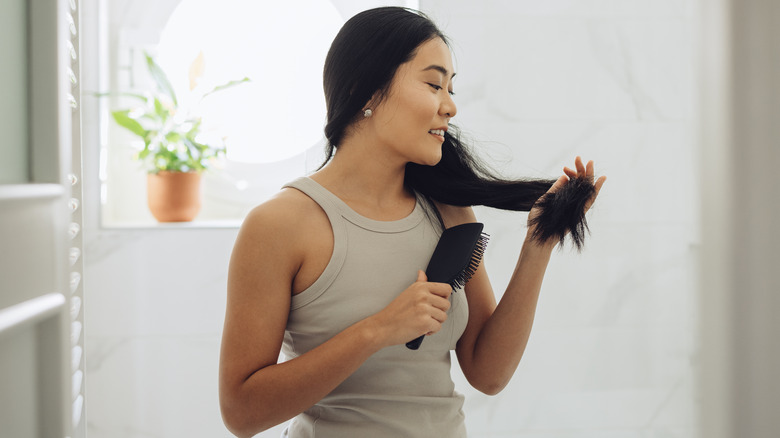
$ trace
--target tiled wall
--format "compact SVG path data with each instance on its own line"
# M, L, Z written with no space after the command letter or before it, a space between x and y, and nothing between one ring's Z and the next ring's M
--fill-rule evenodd
M479 140L478 147L503 171L514 176L555 176L578 155L596 160L598 173L610 177L589 217L592 234L582 255L568 248L554 254L547 273L530 342L514 379L502 393L492 398L474 392L456 369L457 387L468 396L465 407L470 437L575 438L693 438L695 412L693 367L696 359L695 269L698 255L696 164L692 135L692 17L689 0L573 0L517 1L424 0L420 3L452 38L458 73L456 81L457 123ZM226 270L236 229L187 229L101 230L96 219L97 192L86 193L85 208L92 210L85 229L86 384L88 433L91 438L182 437L228 437L220 418L217 397L218 352L224 312ZM500 295L513 269L524 234L525 215L480 209L478 215L492 236L486 260L496 294ZM97 145L97 118L85 106L85 142ZM87 150L84 169L98 169ZM279 427L259 436L278 437Z
M459 387L468 396L465 407L470 437L577 438L693 438L695 413L693 368L697 353L695 284L698 253L698 187L693 134L693 17L691 1L619 0L474 1L464 0L423 0L420 5L450 36L458 74L454 82L459 112L454 121L476 140L476 146L503 172L516 176L558 176L563 165L570 165L577 154L595 161L597 173L609 178L589 218L592 234L582 255L568 248L554 255L547 273L530 342L514 379L500 395L491 398L474 392L460 376ZM480 209L477 214L493 237L485 260L498 296L511 275L524 234L525 215Z

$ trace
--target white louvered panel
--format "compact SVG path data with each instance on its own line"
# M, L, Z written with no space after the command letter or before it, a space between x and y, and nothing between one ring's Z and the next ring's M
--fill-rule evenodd
M68 99L72 112L72 154L71 171L68 178L71 184L71 197L67 205L71 215L71 222L68 230L70 238L69 258L71 265L70 279L71 323L71 366L73 375L72 432L72 438L84 438L86 434L85 422L83 420L85 378L83 334L85 328L83 323L84 313L81 309L83 300L83 234L79 231L83 230L83 188L81 184L83 180L82 169L81 137L80 90L79 12L76 0L68 0L69 7L66 16L70 39L68 45L71 63L67 73L71 89Z
M71 294L73 294L77 291L80 284L81 279L81 275L80 272L76 271L72 271L70 277L70 290Z
M75 347L79 346L81 337L82 324L81 321L76 320L71 323L71 346Z
M71 188L65 178L71 169L71 133L73 101L77 95L71 86L78 74L69 67L77 45L70 50L71 31L66 16L70 8L69 0L15 0L11 2L4 1L0 16L13 18L15 26L3 26L12 34L4 34L2 39L19 41L26 61L16 64L28 66L24 79L6 82L20 89L24 102L18 109L29 117L19 122L28 137L19 140L19 146L25 151L26 163L13 162L10 166L20 169L23 177L0 183L0 247L7 256L0 265L0 277L4 282L0 300L0 389L0 437L55 437L72 436L72 391L73 379L70 329L69 308L79 317L81 306L70 302L69 280L77 279L68 275L71 266L76 266L80 257L71 257L69 251L68 226L70 213L78 204L69 204Z
M81 436L81 437L85 436L83 430L85 429L82 424L81 419L83 415L83 411L84 397L80 394L73 403L73 413L72 422L74 430L74 436ZM80 435L75 434L80 433Z
M70 311L71 319L75 321L80 318L81 310L81 306L82 300L80 296L71 296L70 301Z
M83 350L80 345L76 345L72 347L71 356L71 372L75 372L77 370L81 368L81 361L83 354Z

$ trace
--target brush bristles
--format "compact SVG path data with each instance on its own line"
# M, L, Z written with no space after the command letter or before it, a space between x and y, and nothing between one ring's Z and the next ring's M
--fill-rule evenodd
M477 242L471 256L468 264L464 270L449 283L455 289L462 288L471 278L476 271L483 257L490 236L483 232Z

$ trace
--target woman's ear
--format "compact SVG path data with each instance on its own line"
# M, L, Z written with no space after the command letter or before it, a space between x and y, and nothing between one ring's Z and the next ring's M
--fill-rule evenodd
M380 90L376 90L373 94L371 98L367 101L363 107L363 111L370 109L374 113L382 100L383 94Z

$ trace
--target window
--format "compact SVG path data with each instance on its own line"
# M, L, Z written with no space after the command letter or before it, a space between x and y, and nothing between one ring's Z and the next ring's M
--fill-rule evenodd
M325 122L325 106L322 88L322 66L331 41L346 18L363 9L378 6L372 2L311 0L294 2L263 2L192 0L157 2L145 0L119 4L110 14L112 23L107 40L111 42L108 72L112 91L136 91L154 88L154 83L147 71L144 51L152 55L169 78L181 107L203 118L203 137L224 141L228 152L203 177L201 188L202 208L195 222L203 226L236 226L249 210L278 191L284 183L317 168L324 158L322 129ZM122 128L106 115L106 127L101 157L101 196L103 225L119 227L155 226L156 222L146 207L146 172L133 157L144 145L140 139ZM208 96L197 104L204 90L248 76L250 81ZM112 110L131 107L137 101L112 95L108 107ZM195 61L203 74L191 85L189 72ZM415 7L407 2L396 2L400 5Z

